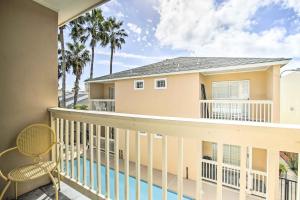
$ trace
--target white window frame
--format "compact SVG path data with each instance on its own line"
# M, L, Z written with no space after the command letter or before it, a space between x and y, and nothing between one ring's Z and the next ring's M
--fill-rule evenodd
M154 82L154 89L167 89L167 78L157 78L159 79L155 79ZM160 81L165 81L165 87L157 87L157 82Z
M134 90L144 90L145 87L144 80L134 80ZM143 88L137 88L137 84L138 82L142 82L143 84Z

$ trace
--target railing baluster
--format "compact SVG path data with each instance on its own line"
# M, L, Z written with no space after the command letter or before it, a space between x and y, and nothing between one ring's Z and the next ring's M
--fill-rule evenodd
M130 190L129 185L129 134L130 134L129 130L126 130L125 133L125 200L129 200L129 188Z
M240 187L240 192L239 199L241 200L245 200L246 198L246 169L247 151L247 147L245 146L241 146L240 149L240 176L239 180L240 186L238 184L236 185ZM237 179L238 181L238 178Z
M77 137L76 141L77 149L77 181L79 182L81 181L80 176L81 173L80 170L81 157L80 156L81 152L80 147L80 122L77 121L76 124L76 131Z
M183 137L178 137L178 155L177 178L177 186L178 200L182 200L183 196Z
M217 146L217 200L222 200L222 173L223 169L222 171L223 161L223 145L222 143L218 143Z
M56 145L56 150L57 154L55 155L59 155L60 153L60 157L58 158L60 158L59 163L60 161L59 170L62 171L62 166L61 168L62 164L61 162L62 160L62 152L61 154L62 144L60 138L60 119L58 118L56 118L56 139L58 143L59 141L59 145Z
M86 127L86 123L83 123L83 185L86 186L87 184L87 173L86 175L87 168L86 163L87 158L86 149L87 151L86 143L87 131Z
M148 163L147 170L148 174L147 178L148 182L148 200L152 200L152 184L153 176L152 178L153 173L152 175L153 158L153 137L151 133L148 133L148 137L147 135L148 141Z
M115 163L115 199L118 200L119 198L119 130L120 129L116 128L115 137L115 161L114 159Z
M71 178L74 179L74 121L72 121L70 122L71 126L71 132L70 130L71 135L70 137L71 143L70 141L71 145L70 143L71 147Z
M94 126L93 124L89 124L89 142L90 158L90 189L94 190L94 166L93 168L94 160L94 150L93 146L94 146L93 142L94 136Z
M140 199L140 135L137 131L136 133L136 146L135 150L136 154L136 199Z
M109 199L110 199L110 158L109 160L110 154L109 156L110 152L109 150L110 132L110 127L106 127L106 132L105 143L105 147L106 163L106 198Z
M168 161L167 153L168 147L168 143L167 139L168 139L166 135L163 135L162 138L162 182L163 198L161 199L166 200L167 200L167 196L168 180L168 169L167 165Z
M66 174L67 176L71 175L69 173L69 155L70 157L69 150L69 120L66 120L65 123L65 154L66 170Z
M101 126L99 125L97 125L96 135L97 147L97 184L98 194L101 194L102 180L101 181L102 176L101 171L102 166L101 163L101 142L100 138L101 134Z

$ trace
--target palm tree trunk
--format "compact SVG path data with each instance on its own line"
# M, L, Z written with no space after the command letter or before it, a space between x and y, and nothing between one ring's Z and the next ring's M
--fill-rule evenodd
M90 79L94 78L93 77L93 71L94 57L94 45L92 48L92 55L91 62L90 75Z
M114 51L113 47L111 47L111 51L110 64L110 74L112 74L112 69L113 55L113 49Z
M73 107L74 109L77 103L79 88L79 83L80 75L78 74L76 74L76 76L74 88L74 100Z
M65 93L66 87L66 66L65 55L64 38L64 26L62 26L58 29L60 29L60 37L61 45L62 61L62 102L61 106L64 107L66 107L66 91Z

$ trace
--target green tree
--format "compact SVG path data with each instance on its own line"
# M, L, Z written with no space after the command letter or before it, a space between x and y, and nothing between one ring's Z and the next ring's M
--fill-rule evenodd
M73 74L75 75L74 90L74 103L73 105L75 109L75 107L77 103L79 88L79 83L83 70L86 65L90 60L90 55L84 44L85 40L85 37L86 29L84 28L85 24L85 17L81 16L69 22L70 29L71 27L70 36L72 40L72 43L67 43L68 50L66 50L66 65L70 67L72 67Z
M65 25L64 25L60 27L59 28L59 39L61 46L60 51L59 64L58 69L60 73L58 74L59 78L62 77L62 104L58 104L61 105L59 106L66 107L66 72L67 71L66 68L65 50L64 37L64 33Z
M80 42L84 42L85 41L85 37L86 29L84 27L86 23L84 15L79 17L73 20L69 23L69 27L71 28L70 35L70 36L74 43Z
M85 47L84 45L79 42L74 42L76 43L67 43L68 50L66 50L67 65L72 67L73 74L75 75L74 90L74 109L77 103L79 88L79 83L83 70L86 65L90 60L90 56L89 52Z
M111 52L110 61L110 74L112 74L112 70L113 54L114 54L116 49L121 49L123 44L125 44L125 37L127 37L128 36L124 29L122 28L123 22L121 21L117 21L116 18L112 17L109 17L105 24L105 28L106 27L109 39L110 48Z
M91 55L90 75L90 79L94 78L93 77L94 59L95 46L96 47L98 43L103 47L107 46L107 45L109 41L108 35L105 29L105 20L100 9L95 9L90 12L86 14L85 18L86 24L86 30L87 34L85 38L85 39L90 38Z

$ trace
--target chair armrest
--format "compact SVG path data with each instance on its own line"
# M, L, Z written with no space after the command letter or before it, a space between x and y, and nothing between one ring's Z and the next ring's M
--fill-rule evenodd
M17 149L17 147L12 147L14 148L10 148L0 153L0 158L5 154L9 152ZM5 176L4 175L1 170L0 168L0 177L4 179L6 181L9 179Z

